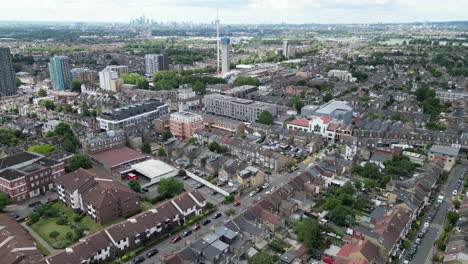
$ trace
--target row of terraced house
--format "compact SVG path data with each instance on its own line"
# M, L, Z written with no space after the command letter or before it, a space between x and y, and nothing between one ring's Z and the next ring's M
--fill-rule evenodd
M128 251L136 248L142 245L146 242L152 240L178 226L180 226L191 217L199 215L203 212L206 207L206 200L197 190L189 192L185 192L171 199L159 204L152 209L136 215L122 222L115 224L81 239L76 243L63 250L43 258L39 263L46 264L80 263L84 264L108 261Z

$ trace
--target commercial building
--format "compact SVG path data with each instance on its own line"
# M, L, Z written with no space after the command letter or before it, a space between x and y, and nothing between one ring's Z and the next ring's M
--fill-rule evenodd
M132 165L130 170L127 172L134 171L138 173L138 174L143 176L147 178L149 182L142 185L144 187L152 185L158 183L161 179L173 177L177 176L178 172L177 169L162 161L153 159L150 159L145 161Z
M316 110L315 109L314 115L319 116L325 116L333 119L342 120L346 123L352 122L351 121L353 117L353 108L347 103L343 101L337 101L333 100L323 105Z
M13 69L12 58L9 48L0 48L0 98L5 97L16 95L17 91L15 73Z
M119 73L116 71L107 68L102 71L99 72L100 89L101 88L105 90L111 91L115 92L119 90L121 85L123 84L123 80L119 78Z
M203 129L204 125L203 123L203 119L201 115L189 112L184 111L182 112L178 112L170 114L170 121L169 119L170 129L172 135L180 139L185 138L191 138L195 131Z
M236 119L249 122L255 122L260 114L264 111L268 112L273 116L277 116L277 106L273 104L243 99L227 96L216 94L207 95L203 98L204 110L209 113Z
M230 40L231 39L223 37L225 38L221 38L220 42L221 44L221 52L222 70L222 74L229 72L230 63L229 54L229 48Z
M450 170L455 164L459 154L460 148L456 147L438 145L434 145L430 148L429 155L429 160L434 161L439 161L443 162L445 171L446 170Z
M83 169L78 170L59 177L55 180L55 185L57 189L59 201L65 204L73 210L80 213L85 213L99 224L107 224L120 217L125 216L140 210L140 206L139 195L122 184Z
M48 64L50 77L51 82L54 89L59 91L66 90L70 88L71 80L72 80L69 63L69 58L66 56L53 56Z
M168 58L166 54L146 54L145 56L145 60L146 74L149 76L158 71L167 70L169 70L169 62Z
M115 130L122 129L129 126L146 122L151 123L157 118L161 116L167 115L169 112L169 106L156 99L151 99L143 102L119 108L113 110L109 112L103 112L97 119L98 124L100 128L107 131L110 130Z
M90 83L96 81L96 79L98 75L96 71L95 70L91 70L87 68L75 68L71 69L71 75L73 80L77 80L84 83Z
M128 147L123 146L121 147L117 147L93 153L88 154L91 160L96 163L100 165L109 172L118 177L121 177L123 172L129 169L131 165L147 160L149 157Z
M52 189L53 187L53 180L59 176L64 174L64 163L50 159L38 154L26 152L20 152L0 159L0 190L8 195L13 203L17 203L22 202L38 195Z

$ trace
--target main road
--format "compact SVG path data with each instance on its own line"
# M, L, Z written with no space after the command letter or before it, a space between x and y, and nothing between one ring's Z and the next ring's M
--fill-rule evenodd
M430 224L428 231L425 235L421 240L421 244L417 248L417 250L413 258L409 263L432 263L433 249L433 244L440 234L443 228L444 222L447 212L451 209L452 205L452 201L451 199L453 190L456 188L457 182L462 175L465 174L468 168L468 161L463 160L461 164L453 168L449 175L447 182L440 195L444 195L444 199L440 206L439 210L437 211L433 220ZM400 260L400 264L404 262L406 255L406 251ZM421 221L421 227L417 234L418 234L422 228L423 224L427 218L423 218ZM429 211L433 210L433 204L429 209ZM413 241L411 241L411 246L415 245Z

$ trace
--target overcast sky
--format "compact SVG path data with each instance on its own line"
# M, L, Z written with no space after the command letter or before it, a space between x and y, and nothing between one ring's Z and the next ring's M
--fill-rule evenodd
M208 23L214 20L216 16L216 9L219 8L221 23L325 23L357 23L435 21L453 21L468 20L468 0L0 0L1 12L0 20L41 21L75 21L98 22L127 22L143 14L157 21L188 21Z

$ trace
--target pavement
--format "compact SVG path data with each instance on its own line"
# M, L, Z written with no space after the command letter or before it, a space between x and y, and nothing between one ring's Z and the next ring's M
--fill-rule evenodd
M441 194L444 195L444 199L428 229L428 231L425 235L421 240L421 244L418 246L417 251L410 263L432 263L433 250L434 250L433 244L440 234L442 230L444 225L444 221L447 213L452 207L452 192L455 188L459 178L464 172L468 167L468 161L463 160L461 164L453 168L449 175L446 185L442 189ZM422 218L420 228L417 233L418 235L423 225L427 218ZM406 251L400 260L400 264L404 262L406 255ZM429 208L428 212L433 211L433 204ZM411 246L415 245L412 240ZM436 200L438 195L436 195ZM417 234L415 238L417 238Z
M25 223L27 222L22 222L21 224L30 234L33 238L41 244L42 244L43 247L48 250L50 254L52 254L58 251L60 250L58 250L53 248L44 240L43 240L41 236L40 236Z

